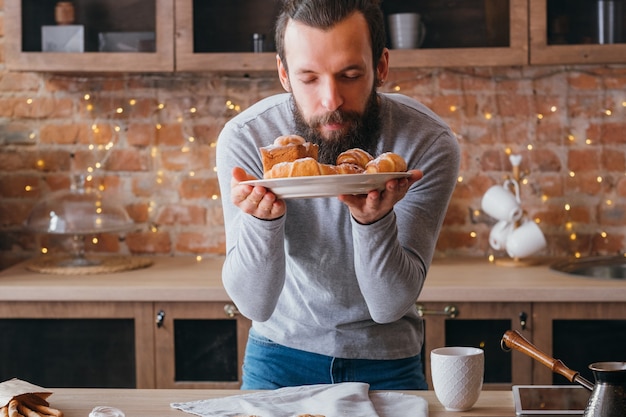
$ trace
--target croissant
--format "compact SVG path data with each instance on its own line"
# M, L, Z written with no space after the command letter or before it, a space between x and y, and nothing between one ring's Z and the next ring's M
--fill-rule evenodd
M407 171L407 165L404 159L400 155L390 152L386 152L371 161L367 164L365 169L366 173L396 172L403 172Z
M364 169L368 162L374 159L368 152L359 148L355 148L342 152L337 158L336 163L338 166L344 164L352 164L360 167Z
M273 178L299 177L304 176L313 176L322 175L319 164L315 159L308 157L302 158L289 162L283 162L276 164L268 171L264 173L264 178L270 179Z
M365 169L363 167L350 163L343 163L336 166L336 174L359 174L364 173Z

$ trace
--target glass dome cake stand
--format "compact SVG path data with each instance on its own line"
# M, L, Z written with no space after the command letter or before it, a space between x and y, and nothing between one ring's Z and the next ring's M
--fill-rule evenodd
M86 236L104 233L120 233L128 231L133 228L134 223L124 208L115 202L115 199L102 193L98 190L80 185L64 190L54 192L42 199L34 206L25 223L26 228L31 232L71 238L71 245L70 256L47 260L47 264L66 268L91 267L103 265L104 260L99 258L85 256L85 245L84 241Z

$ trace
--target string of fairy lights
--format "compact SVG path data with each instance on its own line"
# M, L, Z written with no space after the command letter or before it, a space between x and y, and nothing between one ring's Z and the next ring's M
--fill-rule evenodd
M483 120L482 130L498 139L504 157L524 151L527 159L538 148L546 147L538 140L537 125L553 121L565 131L560 143L551 145L560 148L579 146L604 146L602 138L605 123L626 125L626 90L609 86L605 79L611 72L587 71L580 68L560 67L551 71L540 71L536 74L511 71L494 74L488 71L481 73L448 68L415 73L405 79L388 81L381 91L406 93L424 101L415 88L425 78L436 79L443 75L455 77L460 86L449 94L458 98L459 102L451 100L446 111L438 113L445 120L460 121L455 133L462 147L482 146L473 142L473 117ZM145 120L153 127L156 138L166 123L179 124L185 138L178 151L182 154L192 154L199 141L192 133L195 122L203 117L216 119L214 106L202 105L202 99L190 91L184 99L174 98L159 99L162 90L159 86L161 80L155 75L148 95L123 99L115 98L116 94L100 89L101 80L95 77L84 83L84 91L80 93L80 115L90 122L92 136L96 138L110 133L111 138L105 143L74 144L75 149L84 146L95 158L85 169L87 183L104 190L105 185L97 180L105 174L106 163L113 149L124 144L125 136L135 108L140 105L145 113L146 101L151 101ZM527 137L508 137L503 128L508 122L500 110L498 97L512 92L501 89L503 84L512 81L527 87L519 95L528 97L529 114L524 131ZM590 77L601 86L600 95L596 89L590 92L598 108L578 115L570 111L573 87L566 81L560 95L543 94L542 84L554 79L570 78L578 76ZM162 150L157 140L153 139L148 143L155 187L166 187L179 177L194 177L198 175L195 167L189 166L177 173L164 169L161 165ZM536 167L532 163L524 165L531 168L521 174L520 185L540 202L546 204L555 198L547 192L534 180ZM576 241L581 225L572 220L569 214L579 202L572 200L572 195L561 196L564 222L563 226L571 241ZM597 174L596 182L610 189L603 203L607 206L614 205L616 179L608 173ZM226 120L240 112L245 106L234 96L225 98L219 118ZM482 102L472 104L478 108L476 116L465 113L467 94L475 95L474 99ZM152 217L160 205L157 192L149 198L148 209ZM471 91L463 85L478 80L490 89ZM608 239L611 231L604 228L597 232L602 239ZM468 182L467 173L461 173L456 181L460 185ZM586 133L589 123L597 124L595 136ZM570 168L564 175L571 179L576 178L578 173ZM150 220L148 229L156 233L160 226ZM478 238L482 233L480 229L469 231L471 238ZM433 94L442 95L439 87L433 82ZM37 160L37 167L44 170L44 158ZM31 106L39 99L30 97L25 102ZM217 138L209 138L209 146L215 147ZM532 218L537 223L543 222L540 214ZM210 200L219 200L219 194L210 195ZM117 106L107 105L113 100L120 100ZM35 138L40 134L34 129L30 137ZM576 250L572 255L579 257L584 254ZM488 252L489 259L494 259L495 253ZM33 185L28 185L26 190L32 190ZM94 236L92 243L99 243ZM502 180L509 174L504 172Z

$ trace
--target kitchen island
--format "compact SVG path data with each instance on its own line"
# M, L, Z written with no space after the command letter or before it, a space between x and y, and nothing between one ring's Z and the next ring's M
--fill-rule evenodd
M127 417L176 417L193 416L170 407L171 402L182 402L200 400L241 394L243 391L231 390L207 390L173 389L159 390L93 389L66 389L53 389L54 394L48 399L52 407L59 409L64 412L64 417L87 417L94 406L109 406L118 408L124 412ZM483 391L477 403L472 410L465 412L448 412L438 401L433 391L407 391L408 394L421 396L429 402L429 417L468 417L472 416L491 417L515 417L512 395L511 391ZM411 410L407 410L406 417L412 417Z
M19 335L23 332L20 319L32 319L30 323L50 335L48 345L55 346L56 326L67 325L62 331L76 335L70 345L78 352L85 351L87 342L69 329L76 322L86 322L87 330L93 329L93 338L122 340L119 335L112 336L109 330L98 331L100 324L118 326L127 343L116 347L124 353L129 366L119 370L118 375L131 368L123 384L97 380L85 386L138 388L142 389L167 388L231 389L239 386L240 372L250 321L239 313L225 291L221 281L222 258L154 257L152 266L122 272L95 274L46 274L28 270L29 260L0 272L0 323ZM577 371L586 371L587 365L599 357L597 340L608 337L615 356L612 360L624 360L626 325L626 280L593 279L569 275L549 269L549 260L530 265L505 266L475 258L434 261L417 304L426 322L425 351L454 343L465 343L486 348L487 390L509 390L512 384L552 384L552 371L519 352L501 352L499 339L507 329L517 330L543 350L557 357ZM176 356L177 342L201 333L221 341L211 352L191 352ZM559 336L561 347L576 344L583 357L577 362L566 360L554 345ZM211 360L221 367L220 375L199 376L194 374L197 366ZM99 361L103 372L93 374L113 377L117 373L105 366L108 357ZM213 339L195 340L186 347L213 345ZM197 364L184 364L185 357L202 357ZM425 373L430 382L429 356L425 355ZM49 357L47 352L31 352L34 357ZM185 366L193 376L178 373ZM57 386L81 386L71 382L65 382ZM9 346L3 351L10 358L13 352ZM202 326L203 331L194 331L194 325ZM457 341L450 342L450 333ZM14 376L7 370L6 378Z

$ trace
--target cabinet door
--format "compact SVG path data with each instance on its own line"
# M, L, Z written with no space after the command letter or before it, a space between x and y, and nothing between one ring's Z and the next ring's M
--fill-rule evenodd
M530 64L581 64L604 63L626 63L626 40L623 31L621 41L611 44L600 44L601 40L598 35L598 28L602 26L597 23L603 13L598 13L598 1L582 0L530 0ZM616 27L626 27L626 9L614 17L622 22L616 22ZM606 1L604 3L614 3Z
M120 388L154 388L154 361L152 315L152 303L70 302L2 302L0 308L0 381L16 377L45 387Z
M221 388L238 389L241 381L241 370L250 321L239 314L231 303L208 302L206 303L155 303L154 315L156 319L155 340L157 388Z
M505 331L511 329L516 330L529 337L531 309L530 303L432 303L418 303L418 308L423 314L425 326L425 343L423 352L425 360L425 370L429 386L433 387L430 369L430 353L432 349L445 346L466 346L479 347L485 351L485 369L484 384L487 389L510 389L513 384L531 384L531 359L518 352L506 352L501 349L500 341Z
M11 70L77 72L150 72L172 71L174 58L173 23L174 0L129 0L125 1L111 0L73 0L76 28L65 28L55 23L55 2L44 0L17 0L4 2L6 31L5 35L6 59L7 68ZM81 42L83 52L58 52L68 44L74 45L73 51ZM44 38L44 26L47 33Z
M557 359L561 360L569 368L580 372L582 376L593 382L593 373L587 368L591 363L603 361L626 361L626 303L582 303L535 303L533 307L534 322L533 333L533 341L538 348ZM533 367L533 384L568 384L567 379L553 372L545 366L537 363Z
M528 63L528 0L454 0L443 2L436 0L413 2L406 0L387 0L381 4L386 18L390 13L410 11L420 13L426 26L426 36L422 49L390 50L390 64L392 68L511 65L523 65ZM273 43L273 27L278 8L279 0L264 1L256 0L233 0L226 2L208 2L201 0L176 0L176 71L273 71L277 69ZM265 35L265 49L269 52L253 53L253 37L254 33Z

